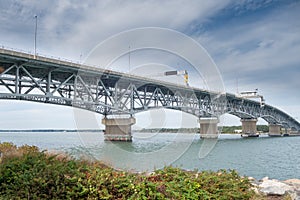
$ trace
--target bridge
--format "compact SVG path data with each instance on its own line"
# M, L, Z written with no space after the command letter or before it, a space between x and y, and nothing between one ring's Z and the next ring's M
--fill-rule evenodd
M273 136L290 135L299 135L300 123L284 112L270 105L265 104L228 93L224 94L183 85L179 85L124 73L102 69L81 64L7 49L0 47L0 99L13 100L21 100L70 106L95 112L104 115L102 122L105 126L105 131L104 135L106 140L122 140L131 141L131 127L135 122L134 114L151 109L163 108L177 110L188 113L198 117L200 125L200 136L206 138L217 137L217 126L219 116L226 113L237 116L241 119L243 136L256 136L256 123L258 118L262 118L269 123L269 135Z

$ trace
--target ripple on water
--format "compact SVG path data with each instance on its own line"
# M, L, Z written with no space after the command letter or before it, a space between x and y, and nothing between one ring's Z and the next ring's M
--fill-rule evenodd
M42 149L50 149L63 150L68 152L75 157L88 156L100 160L104 160L108 163L115 163L118 167L133 168L129 163L132 162L136 170L151 170L162 165L157 165L158 161L161 164L171 156L175 159L170 163L165 163L191 170L197 169L202 170L235 169L239 171L242 175L252 176L259 179L266 176L282 180L294 178L300 178L300 158L299 154L300 150L300 137L270 137L248 138L242 138L238 135L221 134L215 146L207 156L203 158L199 159L199 151L203 143L198 134L186 134L176 133L160 134L134 133L133 142L114 142L104 142L104 138L103 133L68 133L64 132L60 133L0 133L0 142L13 142L19 146L25 144L38 146ZM155 159L147 160L146 156L152 152L159 152ZM178 155L173 155L176 149L183 147L184 151ZM133 155L139 155L135 160ZM144 160L143 155L146 155Z

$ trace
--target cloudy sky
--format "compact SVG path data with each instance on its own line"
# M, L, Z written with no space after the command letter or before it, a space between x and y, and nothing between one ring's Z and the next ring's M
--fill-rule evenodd
M239 91L252 90L258 88L268 104L273 105L289 113L299 121L300 117L300 79L300 0L242 0L238 1L232 0L213 1L209 0L185 1L162 1L158 0L144 1L85 1L57 0L41 1L25 0L21 1L9 0L0 0L0 45L33 52L35 20L34 15L38 16L37 50L39 54L49 55L79 61L86 59L91 51L95 46L111 36L130 29L146 27L158 27L170 29L180 32L192 38L204 47L216 64L221 75L227 92L233 93L237 92L237 82ZM58 106L19 102L0 101L0 125L2 129L21 128L72 128L76 126L73 117L72 109ZM239 123L237 119L232 121L232 123Z

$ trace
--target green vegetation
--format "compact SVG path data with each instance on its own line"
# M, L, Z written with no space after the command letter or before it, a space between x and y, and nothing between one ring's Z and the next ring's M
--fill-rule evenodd
M157 133L155 132L164 133L178 133L176 132L181 133L200 133L200 128L153 128L151 129L146 129L136 130L137 132L148 133Z
M240 177L236 171L231 171L221 170L217 172L206 171L202 172L191 172L176 168L171 167L167 167L149 174L137 174L128 172L118 171L99 162L78 161L62 155L51 155L45 152L41 152L35 147L27 146L17 147L10 143L2 143L0 146L1 157L0 172L0 199L250 199L254 197L254 192L248 188L252 187L247 178Z
M222 133L234 133L236 129L237 130L242 130L242 127L240 126L223 126L222 129ZM269 127L266 125L257 125L257 131L260 132L269 132Z
M138 132L142 132L151 133L155 132L164 133L178 133L176 132L183 133L200 133L200 128L178 128L180 129L172 128L155 128L151 129L146 129L138 130ZM242 130L242 127L240 126L223 126L218 128L223 132L221 133L235 133L235 130ZM257 125L257 131L260 132L269 132L269 127L266 125Z

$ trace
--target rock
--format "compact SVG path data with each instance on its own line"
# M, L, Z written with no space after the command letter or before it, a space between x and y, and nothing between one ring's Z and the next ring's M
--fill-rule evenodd
M257 188L260 183L261 182L252 177L248 177L248 179L253 187L253 188ZM256 192L256 191L255 190L255 192Z
M262 194L267 196L267 199L282 199L288 196L285 195L288 195L290 200L300 200L300 179L291 179L283 181L281 181L274 179L270 179L267 177L262 178L264 179L258 180L257 180L251 177L248 177L248 178L252 185L252 188L251 188L254 192L258 194Z
M283 182L294 188L294 194L291 195L292 199L299 200L300 200L300 180L298 179L290 179Z
M295 191L293 187L285 183L280 182L277 180L262 179L262 183L260 184L259 185L259 191L266 195L280 195L280 196L284 195L288 193L294 193L294 191Z
M261 179L262 182L269 180L269 178L267 177L263 177L265 178Z
M291 179L283 181L285 183L289 185L294 187L295 189L300 190L300 180L298 179Z
M255 192L254 193L259 195L261 193L258 188L258 187L253 186L252 188L251 186L251 190Z

